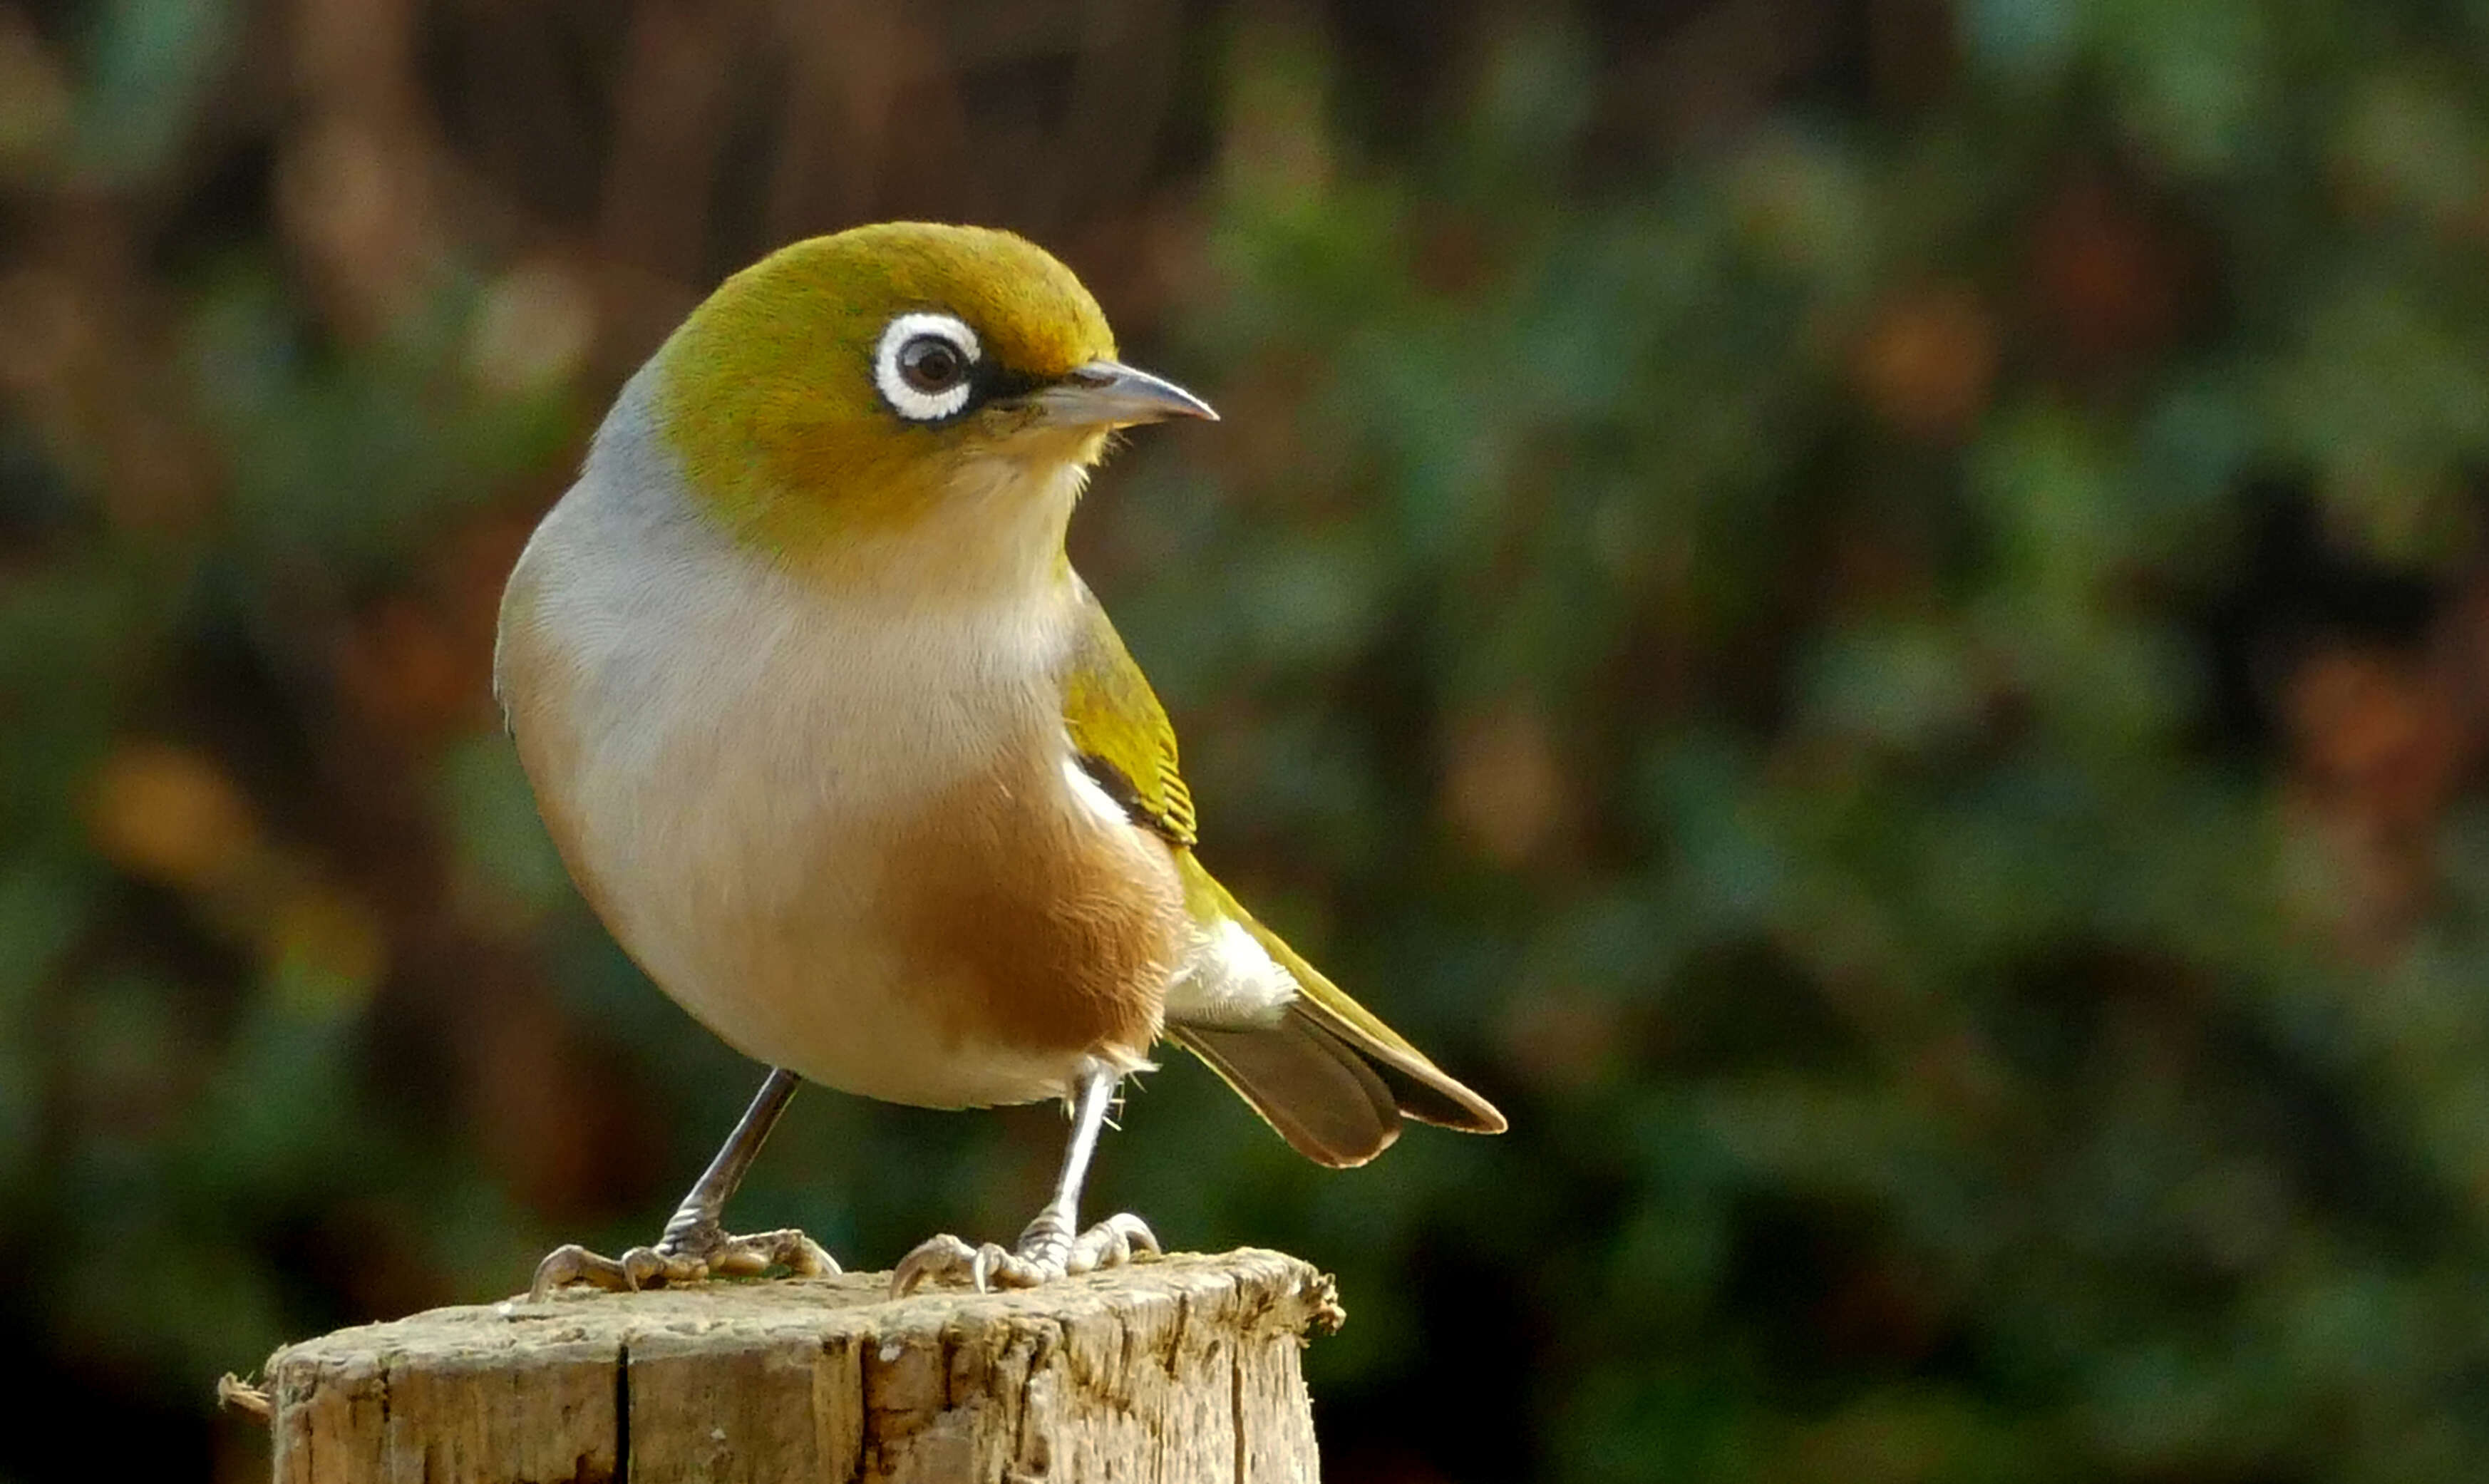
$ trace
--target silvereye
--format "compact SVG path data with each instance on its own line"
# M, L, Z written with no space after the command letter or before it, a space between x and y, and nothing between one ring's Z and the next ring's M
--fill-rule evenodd
M1190 392L1121 362L1101 309L1065 265L1016 235L950 225L890 222L794 243L726 281L628 382L595 436L579 479L541 522L512 573L501 612L496 688L550 833L587 900L653 981L730 1045L772 1068L749 1111L654 1243L612 1260L569 1245L544 1259L535 1292L581 1280L613 1289L836 1264L801 1231L729 1236L721 1212L800 1079L898 1102L951 1109L1064 1099L1073 1126L1055 1194L1010 1249L935 1236L900 1263L898 1292L929 1279L1022 1286L1128 1260L1158 1241L1132 1215L1078 1227L1079 1186L1119 1085L1166 1038L1206 1061L1297 1150L1330 1167L1359 1165L1394 1141L1403 1116L1474 1132L1502 1130L1503 1117L1319 974L1239 904L1195 857L1195 813L1165 711L1065 551L1067 521L1113 429L1215 413Z

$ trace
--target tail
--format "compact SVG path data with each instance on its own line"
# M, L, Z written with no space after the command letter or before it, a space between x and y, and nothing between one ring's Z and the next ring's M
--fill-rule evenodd
M1187 859L1194 893L1216 894L1216 908L1245 928L1267 953L1296 980L1300 992L1273 1027L1170 1023L1168 1035L1210 1066L1300 1153L1333 1168L1362 1165L1397 1139L1403 1116L1463 1131L1496 1134L1508 1125L1489 1101L1449 1075L1302 959L1284 941L1250 917L1205 870Z

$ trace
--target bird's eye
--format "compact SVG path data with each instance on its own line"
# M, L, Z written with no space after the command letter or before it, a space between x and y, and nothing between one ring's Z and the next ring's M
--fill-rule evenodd
M964 375L965 365L956 346L940 336L929 334L912 338L901 348L898 359L901 376L912 388L922 393L934 394L950 389Z
M873 377L883 399L901 417L917 422L939 422L962 413L974 392L974 372L983 351L974 330L953 315L913 311L895 317L884 329L875 352Z

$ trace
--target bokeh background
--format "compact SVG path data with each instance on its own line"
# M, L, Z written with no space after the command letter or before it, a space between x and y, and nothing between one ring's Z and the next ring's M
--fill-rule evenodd
M1180 1056L1136 1095L1093 1190L1184 1246L1281 1245L1338 1272L1352 1323L1307 1356L1335 1481L2421 1483L2489 1477L2489 5L2479 0L0 0L0 1481L69 1479L57 1445L88 1439L129 1478L264 1477L264 1440L211 1411L213 1379L331 1325L512 1293L554 1241L646 1240L757 1077L654 991L605 937L553 859L486 693L498 585L617 383L718 277L787 239L895 214L1010 224L1056 248L1101 295L1134 357L1205 391L1228 420L1137 437L1080 514L1074 551L1183 727L1212 862L1320 961L1513 1115L1499 1141L1416 1130L1364 1172L1317 1171ZM807 1092L734 1212L742 1226L804 1223L852 1266L881 1266L937 1228L1008 1236L1042 1196L1060 1135L1051 1110L941 1116Z

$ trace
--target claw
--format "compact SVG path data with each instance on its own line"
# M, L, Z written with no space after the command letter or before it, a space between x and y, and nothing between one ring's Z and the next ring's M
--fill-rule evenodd
M613 1293L661 1286L678 1286L717 1276L758 1276L777 1266L799 1277L840 1273L836 1260L802 1231L793 1228L737 1237L709 1226L664 1238L655 1245L630 1248L618 1260L594 1253L575 1243L557 1248L539 1264L529 1289L530 1301L542 1301L557 1289L579 1282Z
M535 1270L529 1294L529 1301L542 1301L555 1290L579 1282L611 1292L628 1291L637 1287L623 1264L574 1243L559 1246L545 1257Z
M991 1242L975 1247L948 1233L928 1240L906 1255L894 1270L890 1295L895 1298L904 1297L925 1283L966 1283L982 1294L997 1288L1030 1288L1067 1277L1161 1255L1162 1248L1147 1224L1130 1213L1118 1213L1073 1238L1060 1216L1049 1211L1030 1223L1014 1251Z
M993 1242L973 1248L957 1237L945 1234L925 1241L903 1258L892 1273L891 1298L903 1298L926 1282L968 1281L980 1292L985 1292L995 1262L1010 1255Z
M1119 1213L1090 1228L1075 1241L1067 1266L1069 1273L1079 1274L1100 1269L1126 1266L1140 1259L1162 1256L1162 1248L1152 1231L1139 1217L1127 1213Z

